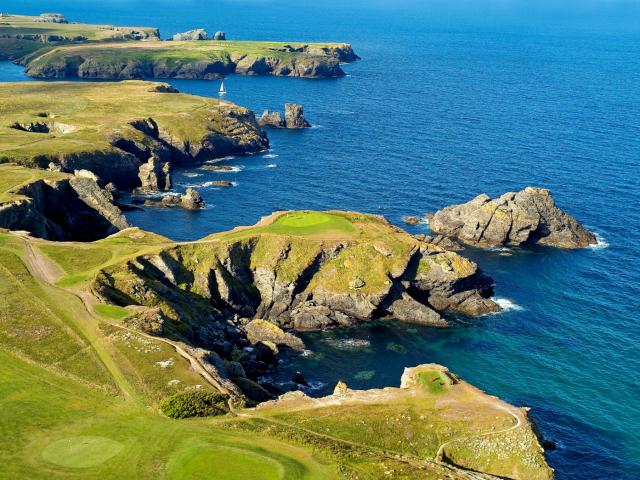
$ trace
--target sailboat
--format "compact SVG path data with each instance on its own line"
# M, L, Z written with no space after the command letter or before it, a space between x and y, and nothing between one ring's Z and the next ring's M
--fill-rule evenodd
M222 80L219 91L219 95L222 96L224 96L227 92L225 88L224 81L225 80Z

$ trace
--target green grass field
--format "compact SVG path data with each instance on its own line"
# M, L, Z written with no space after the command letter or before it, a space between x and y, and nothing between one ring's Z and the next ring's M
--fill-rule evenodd
M16 59L46 47L48 43L52 45L58 45L72 42L83 41L95 42L118 41L124 40L126 36L134 32L140 32L152 38L158 38L157 30L153 28L141 27L117 27L109 25L100 25L77 23L59 23L39 22L36 17L16 15L0 17L0 59ZM17 35L28 36L40 36L48 39L46 44L38 39L24 38L16 38Z

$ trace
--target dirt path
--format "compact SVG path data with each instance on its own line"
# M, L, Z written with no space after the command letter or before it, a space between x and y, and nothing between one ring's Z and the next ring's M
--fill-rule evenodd
M438 462L442 462L443 460L444 449L451 444L462 440L506 433L521 427L523 422L524 413L516 407L506 404L495 397L486 397L484 394L478 397L485 403L489 403L490 399L492 400L491 406L507 413L515 419L514 425L504 429L471 435L464 435L447 441L440 445L436 453L434 461ZM475 387L469 387L475 389Z

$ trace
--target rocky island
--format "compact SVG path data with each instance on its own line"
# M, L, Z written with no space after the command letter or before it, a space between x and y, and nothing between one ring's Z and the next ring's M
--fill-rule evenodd
M435 213L428 224L434 233L453 238L474 246L485 246L506 245L515 246L537 244L568 249L583 248L597 242L595 235L587 230L571 216L557 207L549 190L532 187L528 187L519 192L508 192L496 199L492 199L485 193L464 204L447 207Z

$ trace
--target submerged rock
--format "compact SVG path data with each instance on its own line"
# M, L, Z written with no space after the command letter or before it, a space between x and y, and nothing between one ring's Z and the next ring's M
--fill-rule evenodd
M491 199L488 195L483 194L464 204L447 207L435 213L430 223L431 230L438 234L458 239L467 244L484 247L502 245L538 244L562 248L583 248L597 242L595 235L587 230L574 218L557 207L549 190L532 187L528 187L519 192L508 192L496 199Z

